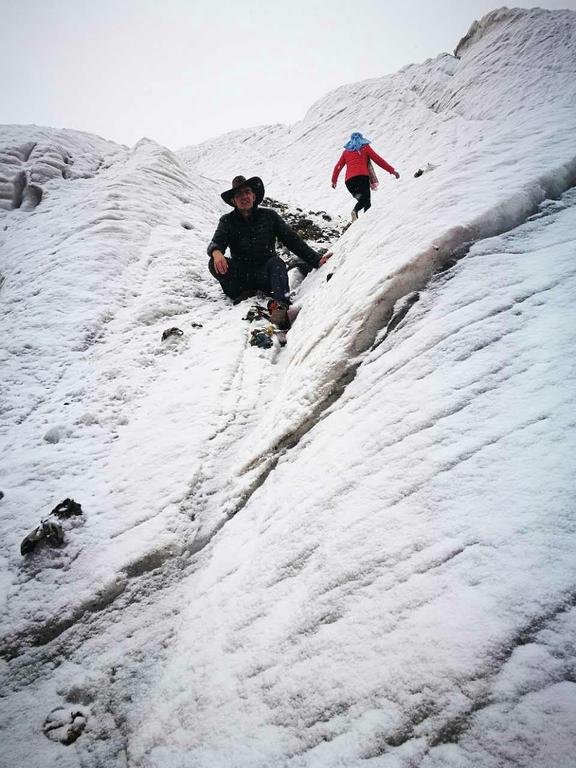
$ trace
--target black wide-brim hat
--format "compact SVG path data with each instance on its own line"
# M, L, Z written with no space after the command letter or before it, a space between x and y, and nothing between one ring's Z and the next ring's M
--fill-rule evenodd
M232 188L226 191L221 194L222 199L229 205L234 206L233 199L235 193L239 188L248 187L253 191L256 197L255 202L255 206L261 203L265 195L264 185L261 178L255 176L248 179L242 176L236 176L232 182Z

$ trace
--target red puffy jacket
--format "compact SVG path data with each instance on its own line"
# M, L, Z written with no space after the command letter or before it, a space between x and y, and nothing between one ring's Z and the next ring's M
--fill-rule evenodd
M346 180L358 175L369 176L368 163L369 158L392 175L396 173L395 169L376 153L369 145L366 145L357 151L344 150L339 160L334 168L332 176L332 184L336 184L339 175L345 164L346 166Z

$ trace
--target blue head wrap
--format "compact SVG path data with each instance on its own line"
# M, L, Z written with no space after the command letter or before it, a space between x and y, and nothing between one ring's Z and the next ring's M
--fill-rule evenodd
M370 144L370 140L369 140L362 136L362 134L358 132L355 132L351 134L350 140L344 145L345 149L352 151L357 151L366 145Z

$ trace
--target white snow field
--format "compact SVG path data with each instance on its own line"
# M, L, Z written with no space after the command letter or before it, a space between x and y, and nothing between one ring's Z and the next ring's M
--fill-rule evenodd
M80 132L23 126L0 126L0 521L0 766L9 768L574 768L576 747L576 531L574 480L576 389L576 12L500 9L475 23L456 51L385 77L342 87L313 106L301 123L236 132L175 154L145 138L131 149ZM294 290L299 314L284 349L250 347L249 302L232 307L207 271L206 246L225 207L219 196L236 174L263 176L268 195L317 221L347 219L353 202L340 179L336 192L329 187L332 168L352 130L361 130L402 176L398 181L382 172L372 208L331 245L335 256ZM82 504L83 515L64 521L65 544L20 555L20 541L67 496ZM184 333L161 341L163 331L174 326Z

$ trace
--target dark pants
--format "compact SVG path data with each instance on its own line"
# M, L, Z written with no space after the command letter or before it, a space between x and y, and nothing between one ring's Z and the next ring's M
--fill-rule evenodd
M289 285L286 265L280 257L274 256L259 267L244 264L233 259L227 259L228 269L226 273L222 275L217 273L214 267L213 258L209 262L209 271L219 282L225 294L233 300L237 299L246 292L260 290L278 301L285 303L289 303Z
M358 201L354 209L358 213L362 210L367 211L371 206L371 197L369 176L365 175L359 175L350 178L345 182L348 189L351 194Z

